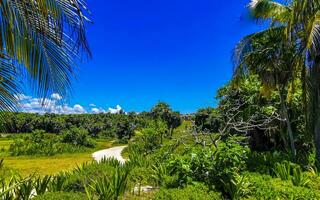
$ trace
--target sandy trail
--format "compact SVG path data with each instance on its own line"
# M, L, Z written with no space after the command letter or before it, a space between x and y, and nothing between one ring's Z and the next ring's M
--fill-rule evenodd
M121 155L121 153L126 146L117 146L119 147L114 147L103 150L98 151L92 154L92 157L98 162L105 157L108 158L112 158L112 157L118 160L119 162L124 163L126 161Z

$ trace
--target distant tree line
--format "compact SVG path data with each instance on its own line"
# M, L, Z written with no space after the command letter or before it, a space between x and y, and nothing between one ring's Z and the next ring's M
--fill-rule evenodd
M95 137L100 137L111 138L116 137L120 140L129 140L134 134L134 130L144 128L151 120L160 120L164 122L168 128L168 135L172 135L172 130L181 124L181 120L180 113L172 110L168 104L161 102L152 108L150 112L133 113L135 112L125 113L124 112L117 114L106 113L100 114L72 114L68 115L60 114L48 114L20 113L12 113L7 115L7 119L1 122L1 133L30 133L36 130L42 130L48 133L53 133L60 134L66 130L70 130L75 127L87 131L90 136Z

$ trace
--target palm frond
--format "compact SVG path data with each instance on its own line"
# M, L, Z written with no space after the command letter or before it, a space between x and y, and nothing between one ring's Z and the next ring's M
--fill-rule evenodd
M233 59L234 67L234 77L236 76L240 76L248 72L248 67L246 64L245 60L248 55L254 51L253 43L258 40L260 40L264 38L269 35L279 36L283 35L285 31L285 27L281 26L280 27L276 27L261 31L247 36L242 39L236 46L233 52L232 59Z
M45 97L51 93L58 93L63 96L65 96L76 73L76 64L84 54L91 58L91 53L87 42L85 25L88 20L84 12L88 12L84 0L33 0L35 1L23 0L19 1L15 0L4 0L0 2L0 51L4 52L10 62L15 63L15 67L24 72L32 87L40 97ZM7 93L15 94L19 93L18 88L11 90L7 87ZM8 106L13 104L13 98L7 98L5 102ZM21 80L25 78L20 74L15 76Z
M254 18L261 19L272 19L273 23L274 22L288 23L292 9L289 6L283 5L277 2L269 0L251 0L250 4L249 2L249 7L251 11L251 13Z

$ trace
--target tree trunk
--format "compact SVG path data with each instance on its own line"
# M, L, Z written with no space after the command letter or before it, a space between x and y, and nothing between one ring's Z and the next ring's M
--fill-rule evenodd
M319 165L320 163L320 115L319 117L320 109L320 96L319 98L320 93L319 80L318 78L314 79L313 92L314 90L313 97L313 102L311 102L313 106L310 108L313 110L309 111L312 114L311 121L313 124L313 131L314 143L316 151L316 157Z
M174 127L170 126L169 131L169 138L172 139L173 135L173 128Z
M284 97L285 91L286 90L282 89L280 91L280 99L281 107L287 128L288 136L289 138L290 148L294 156L296 156L296 151L294 142L294 138L291 123L289 117L288 110Z
M314 143L316 151L316 158L319 165L320 163L320 115L319 117L320 111L320 58L318 55L314 61L314 65L311 69L311 87L312 85L311 91L309 90L311 96L309 104L312 106L308 107L311 109L308 111L309 117L308 121L309 121L308 125L309 125L313 133Z
M318 116L315 120L314 133L314 143L316 151L316 157L319 165L320 163L320 119ZM320 112L319 105L317 111L318 112Z

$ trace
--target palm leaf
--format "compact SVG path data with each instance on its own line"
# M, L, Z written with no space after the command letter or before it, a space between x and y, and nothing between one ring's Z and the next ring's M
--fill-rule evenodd
M58 93L63 96L67 95L68 90L71 84L71 80L75 77L76 71L76 63L84 55L91 56L86 37L85 23L89 20L84 16L87 9L84 0L4 0L0 2L0 49L5 58L0 61L0 68L3 69L0 75L5 80L0 87L0 110L12 110L16 108L17 99L13 98L21 91L17 83L17 79L20 82L27 79L31 86L42 99L51 93ZM10 79L8 72L11 66Z

